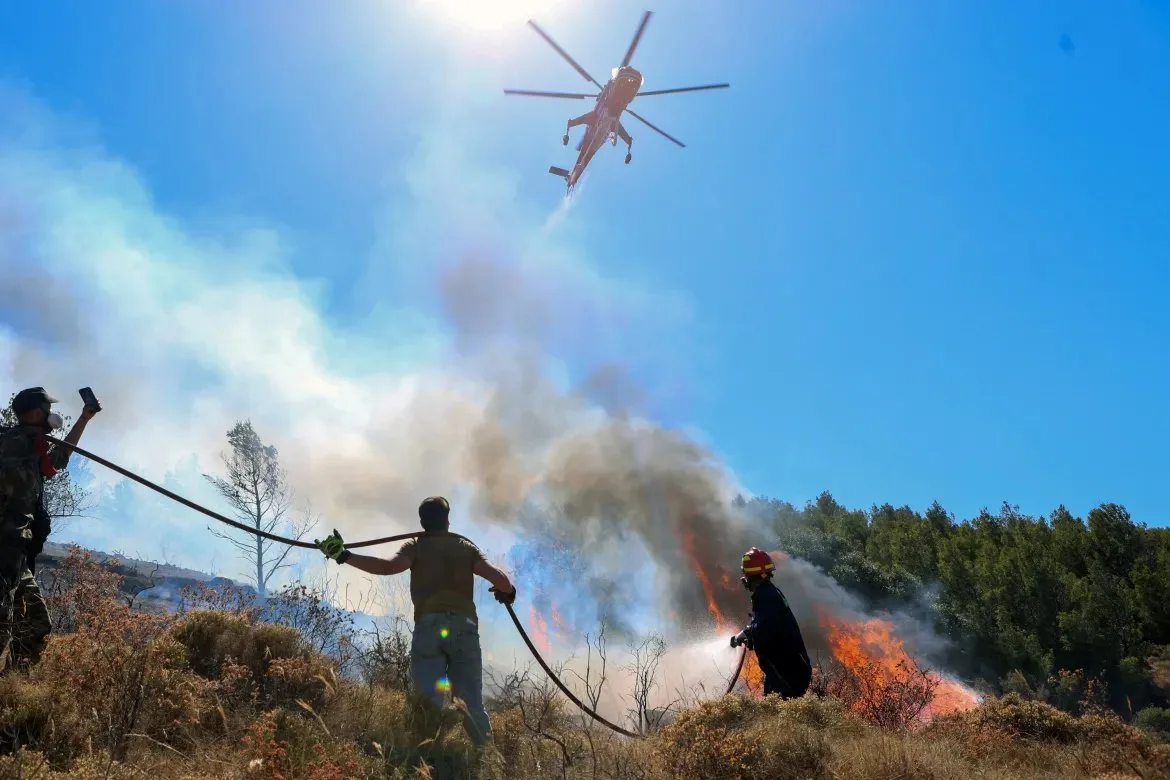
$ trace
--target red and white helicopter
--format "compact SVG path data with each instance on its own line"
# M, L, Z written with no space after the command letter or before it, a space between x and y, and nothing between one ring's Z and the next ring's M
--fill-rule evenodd
M593 157L605 142L609 141L615 146L619 138L627 144L626 164L632 160L632 138L621 123L621 114L627 113L682 148L685 145L627 107L637 97L726 88L731 85L725 83L700 86L638 92L643 82L642 74L629 64L652 13L646 10L620 66L612 70L610 79L603 87L532 20L527 23L566 60L580 75L600 89L600 94L590 94L504 89L505 94L574 99L596 99L596 104L591 111L568 121L562 143L567 146L571 127L586 125L585 134L577 147L578 157L571 172L555 166L549 167L549 172L565 179L568 193L572 190Z

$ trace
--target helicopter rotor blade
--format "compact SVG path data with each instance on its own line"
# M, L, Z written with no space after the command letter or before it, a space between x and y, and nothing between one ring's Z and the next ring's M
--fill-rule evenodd
M652 14L652 11L645 11L631 43L621 63L621 67L628 66L644 32L646 26Z
M640 92L636 94L636 97L642 97L656 95L679 93L714 89L727 88L731 85L725 83L682 88L678 88Z
M578 99L594 99L598 96L580 93L571 93L506 89L502 91L506 94L515 95L545 97L555 98Z
M533 21L529 19L528 24L551 46L581 75L587 80L596 85L600 90L604 87L586 71L563 49Z
M685 144L667 133L633 111L627 108L625 111L652 129L679 146L685 148Z

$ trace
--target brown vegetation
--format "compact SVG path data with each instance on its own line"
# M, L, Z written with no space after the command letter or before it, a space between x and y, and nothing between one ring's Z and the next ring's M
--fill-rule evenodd
M586 722L541 675L521 670L500 678L489 690L496 745L478 754L463 736L457 711L434 712L413 700L404 685L406 643L392 630L352 662L363 673L360 681L339 674L338 659L321 655L296 627L263 623L251 609L210 593L191 593L180 615L165 616L133 610L119 590L118 577L78 552L66 560L52 606L61 626L38 667L0 678L0 778L247 778L251 780L337 780L369 777L693 779L818 778L1143 778L1170 777L1170 746L1094 707L1077 716L1015 694L988 701L973 711L939 718L922 728L914 724L928 692L921 675L907 673L904 691L853 677L818 676L819 695L792 701L735 696L714 699L661 718L641 696L654 682L652 665L644 665L629 717L648 735L640 740L624 739ZM578 680L587 699L595 703L605 682L604 645L595 642L589 671Z

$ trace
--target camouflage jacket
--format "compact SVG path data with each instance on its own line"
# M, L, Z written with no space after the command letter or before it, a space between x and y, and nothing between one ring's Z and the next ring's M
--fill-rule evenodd
M44 479L39 459L34 447L35 433L26 428L16 427L0 431L0 535L14 534L24 536L21 532L25 527L46 525L48 518L43 506ZM64 447L54 446L48 450L48 458L53 467L60 470L65 468L69 459L69 449ZM34 537L48 537L48 528L34 527L33 532Z

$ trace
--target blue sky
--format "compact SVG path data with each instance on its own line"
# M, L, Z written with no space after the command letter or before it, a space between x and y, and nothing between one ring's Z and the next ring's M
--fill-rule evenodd
M585 104L503 97L502 87L580 90L581 79L526 27L525 0L512 0L495 20L458 11L458 0L318 3L120 2L114 6L80 2L18 5L0 28L1 125L9 163L24 172L30 193L51 169L58 203L116 209L127 230L187 270L170 277L102 266L98 257L52 265L62 287L83 268L102 289L105 313L82 316L76 327L116 329L105 343L166 402L135 397L132 412L108 415L92 440L129 459L156 466L193 492L233 415L264 414L270 430L305 423L311 393L297 360L329 366L327 395L338 402L380 365L429 372L453 337L437 318L431 268L470 246L549 258L540 289L561 318L547 339L568 372L612 358L624 362L648 394L648 413L667 425L694 428L748 490L801 503L827 488L846 505L942 503L962 518L1007 500L1034 514L1065 504L1079 515L1104 500L1125 503L1140 522L1170 522L1168 311L1170 269L1170 10L1156 2L886 3L675 2L659 4L634 61L652 89L729 80L729 91L647 98L634 108L689 145L681 150L633 122L634 163L624 167L621 148L600 153L570 209L546 167L571 161L560 141L564 120ZM291 350L265 379L297 403L277 408L257 386L241 326L205 339L172 331L136 358L140 331L190 310L154 296L204 286L239 298L201 297L204 308L234 315L262 288L274 317L293 316L292 336L255 340L256 355ZM600 79L618 62L642 10L619 2L527 1L544 28ZM167 445L131 434L153 404L191 413L166 422ZM86 233L58 247L80 256L109 222L94 216ZM202 523L188 521L179 545L202 545ZM327 420L285 443L326 435ZM64 206L54 218L79 229ZM240 353L210 355L227 341Z

